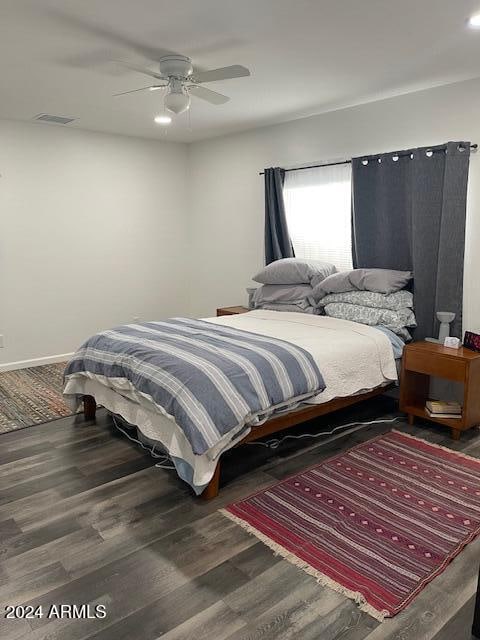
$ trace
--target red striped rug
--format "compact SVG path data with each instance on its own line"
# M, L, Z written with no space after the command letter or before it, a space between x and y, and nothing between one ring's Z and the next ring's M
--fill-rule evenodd
M407 606L428 583L443 571L455 556L480 533L480 461L399 432L393 431L324 461L320 464L241 501L231 504L222 512L261 540L279 554L317 578L319 582L355 600L362 609L379 620L394 616Z

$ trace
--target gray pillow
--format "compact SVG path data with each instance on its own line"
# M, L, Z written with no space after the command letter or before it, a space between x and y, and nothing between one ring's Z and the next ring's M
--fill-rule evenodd
M356 269L348 271L340 272L329 276L319 283L314 289L313 295L315 300L319 300L327 294L332 293L343 293L348 291L363 290L379 293L387 294L396 292L404 288L411 279L413 274L409 271L400 271L381 269Z
M412 278L413 274L409 271L402 271L382 269L356 269L350 272L350 281L356 289L387 294L393 293L404 288Z
M256 307L263 303L277 303L292 304L310 298L311 302L314 302L312 297L313 289L309 284L294 284L292 285L263 285L257 288L253 296L253 300Z
M310 305L305 300L304 303L299 305L289 304L283 304L267 303L263 304L260 308L264 310L269 310L283 312L290 312L305 313L310 314L321 315L320 310Z
M299 258L286 258L271 263L265 267L251 279L262 284L275 285L310 284L314 278L314 286L331 274L336 273L336 268L333 264L320 261L310 260Z
M342 293L354 290L354 288L349 279L350 270L333 274L327 277L314 287L313 294L315 300L318 300L322 298L327 294L332 293Z
M253 296L254 309L264 309L290 311L298 311L310 313L320 313L316 309L315 302L312 296L313 288L308 284L298 284L294 285L263 285L256 290Z

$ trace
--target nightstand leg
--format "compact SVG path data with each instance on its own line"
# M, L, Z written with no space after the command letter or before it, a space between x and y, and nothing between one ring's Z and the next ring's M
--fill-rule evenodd
M452 428L451 431L451 436L453 440L459 440L461 435L461 430L459 429Z
M414 424L414 415L412 414L408 414L408 424L411 426L415 425Z

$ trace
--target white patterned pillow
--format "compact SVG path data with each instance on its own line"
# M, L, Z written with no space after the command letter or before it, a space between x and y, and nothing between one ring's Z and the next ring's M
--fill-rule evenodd
M380 309L399 310L403 308L413 308L413 293L403 290L394 293L388 294L366 291L351 291L340 293L332 293L327 295L318 301L318 306L324 306L331 303L345 303Z
M416 327L416 320L413 311L407 308L397 310L381 309L339 302L325 305L325 314L328 316L368 325L371 326L382 325L399 335L404 334L405 327Z

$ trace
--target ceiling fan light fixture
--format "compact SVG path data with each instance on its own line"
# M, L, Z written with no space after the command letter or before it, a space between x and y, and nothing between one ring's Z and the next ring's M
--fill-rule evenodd
M169 115L165 114L162 114L155 117L154 120L155 123L166 126L167 125L171 124L172 120L172 119Z
M182 91L178 92L172 92L168 93L165 97L164 104L166 109L177 115L182 113L189 109L190 105L190 96L186 93Z

